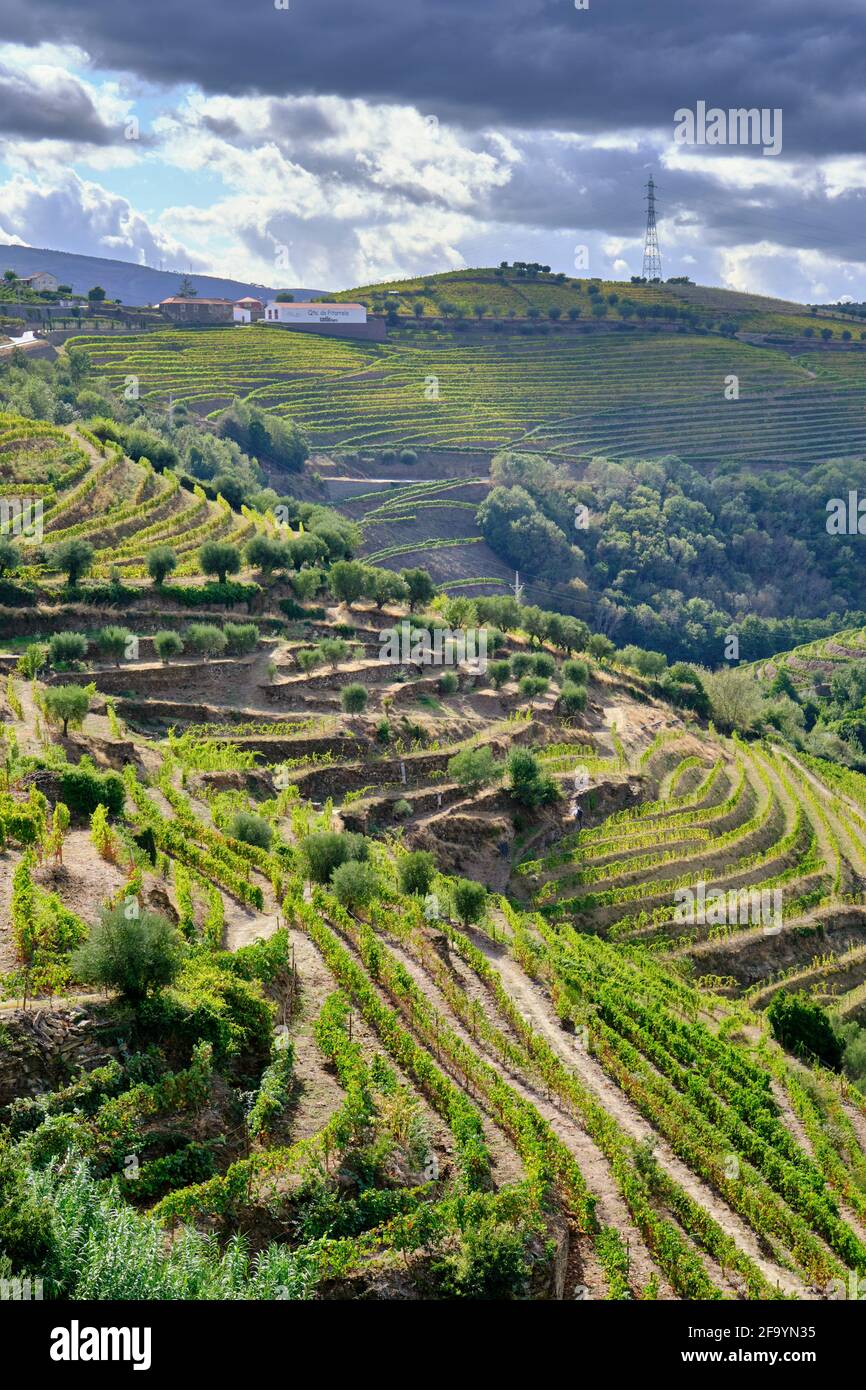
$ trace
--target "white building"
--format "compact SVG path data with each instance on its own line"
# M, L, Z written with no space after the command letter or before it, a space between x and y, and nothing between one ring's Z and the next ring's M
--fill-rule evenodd
M38 271L26 276L17 277L17 283L23 285L36 292L57 292L60 281L53 274L43 271Z
M366 308L362 305L354 303L287 303L272 301L265 307L265 321L292 325L307 324L365 324L367 320Z

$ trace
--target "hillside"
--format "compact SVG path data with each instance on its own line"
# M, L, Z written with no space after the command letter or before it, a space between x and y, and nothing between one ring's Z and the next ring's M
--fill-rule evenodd
M866 1265L866 1072L862 1066L866 988L866 779L777 737L717 733L701 676L687 667L640 675L580 623L504 600L452 601L409 572L402 583L345 559L354 535L312 509L278 530L271 513L186 494L173 467L144 463L79 424L45 426L6 412L0 444L3 496L26 490L45 499L45 541L5 555L0 623L5 759L0 805L0 1141L8 1199L0 1234L0 1272L43 1277L49 1298L826 1300ZM207 584L199 545L211 539L288 545L284 554L244 550L227 581ZM444 666L430 666L422 645L383 660L384 639L404 622L414 644L447 624ZM79 538L97 547L73 588L52 564L52 544ZM175 552L175 571L152 581L145 559L158 543ZM459 642L484 629L488 660L460 660ZM390 496L397 515L429 498ZM436 506L462 497L439 478Z
M0 273L8 268L20 275L27 275L39 270L55 273L61 284L68 284L76 294L86 295L92 287L100 284L109 300L119 299L123 304L141 306L154 304L176 292L184 270L161 270L125 261L46 249L0 243ZM248 295L274 295L281 286L270 288L255 283L189 272L188 278L199 295L235 299ZM322 291L288 287L299 301L318 297Z

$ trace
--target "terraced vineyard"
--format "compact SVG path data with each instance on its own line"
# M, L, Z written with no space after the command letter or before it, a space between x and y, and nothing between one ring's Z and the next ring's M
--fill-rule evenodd
M287 624L272 591L259 616L259 647L244 658L159 664L145 651L122 666L89 663L90 707L78 732L64 738L45 712L51 685L8 674L0 872L6 1004L0 1036L0 1099L6 1160L53 1224L34 1255L52 1294L74 1297L289 1298L822 1299L866 1265L866 1096L842 1074L781 1048L765 1011L775 993L806 986L847 1020L859 1017L866 980L866 779L775 745L728 739L654 698L641 678L588 661L582 711L565 714L563 653L547 644L550 684L532 692L464 665L451 685L437 671L379 661L380 635L406 612L363 603L304 610ZM172 978L140 999L122 987L96 996L74 947L96 935L101 905L134 922L156 911L181 939ZM60 1080L33 1043L43 1011L72 1034ZM779 919L731 918L728 892L779 893ZM354 643L310 673L298 658L311 641L339 637ZM682 891L725 895L725 922L681 908ZM83 784L105 790L92 809L57 810ZM6 609L2 635L48 635ZM532 654L525 634L510 631L504 656ZM350 714L341 695L348 681L367 690ZM79 1038L67 995L91 1022ZM584 819L577 829L569 804L578 787ZM382 506L417 507L424 492ZM24 990L39 1007L13 1010ZM81 449L53 434L51 449Z
M197 574L196 551L207 541L219 540L241 545L261 530L273 529L272 524L250 511L235 514L225 501L210 502L200 486L190 493L181 487L180 479L169 469L159 473L144 459L134 464L116 444L101 441L82 428L65 429L0 414L0 499L26 499L35 525L35 502L41 503L42 539L34 534L23 541L43 540L48 547L75 539L89 542L95 551L93 574L104 579L113 570L127 580L145 575L145 555L154 545L170 544L177 558L177 576Z
M135 375L144 400L176 399L212 415L237 395L299 422L317 448L410 447L484 455L509 444L571 459L601 453L617 458L675 452L699 464L728 459L809 463L862 451L866 437L866 375L860 350L792 357L782 349L711 336L629 329L617 334L582 336L555 329L548 337L461 335L433 329L395 330L386 344L356 343L255 326L201 332L172 329L117 339L94 337L79 340L114 387ZM725 399L726 377L738 377L739 400Z

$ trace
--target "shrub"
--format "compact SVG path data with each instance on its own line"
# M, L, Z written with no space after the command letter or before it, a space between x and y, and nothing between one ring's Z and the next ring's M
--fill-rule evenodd
M183 942L177 929L162 915L145 910L131 918L126 918L124 905L105 910L87 940L72 957L72 970L79 980L117 991L133 1004L139 1004L150 994L171 983L178 975L183 955Z
M543 677L532 675L526 675L519 681L519 693L523 699L528 699L530 702L547 691L550 683Z
M531 659L532 663L531 670L534 675L548 680L553 678L556 670L556 664L553 658L550 654L544 652L540 652L533 655Z
M512 678L518 681L527 675L532 669L533 657L526 653L517 653L510 659L510 669Z
M260 634L257 625L253 622L241 624L226 622L223 628L223 633L226 639L228 651L236 655L246 654L254 650L258 643Z
M497 779L502 773L501 766L496 763L492 749L488 746L463 749L448 761L448 776L454 780L465 790L473 792Z
M211 624L196 623L189 626L185 633L185 642L190 650L204 656L205 660L210 656L220 654L227 648L227 638L221 629Z
M199 565L202 573L206 575L216 575L220 584L226 584L228 574L237 574L241 568L241 556L238 547L227 542L211 541L201 546L198 553Z
M45 665L49 658L49 647L39 643L30 643L20 655L16 664L16 669L19 674L29 679L34 679Z
M6 537L0 537L0 577L8 571L17 569L21 563L21 554L19 548L10 540Z
M436 871L436 862L432 853L425 851L414 851L403 856L398 863L398 871L400 888L402 893L423 896L429 893Z
M571 659L564 662L562 666L562 676L564 681L579 686L586 685L589 675L588 663L579 659Z
M347 832L324 831L308 835L302 842L300 848L307 870L307 875L312 881L322 884L328 884L335 869L349 860L365 860L368 855L368 845L363 835Z
M169 661L171 657L180 655L184 649L184 643L179 634L171 630L164 630L156 633L153 638L154 648L159 659L164 663Z
M173 572L177 564L176 554L169 545L158 545L149 550L146 557L146 563L149 575L157 586L162 586L169 574Z
M401 463L405 465L413 465L417 463L418 457L417 453L413 450L409 449L401 449L399 457Z
M511 676L511 669L510 662L506 660L500 660L489 664L487 669L488 675L495 689L499 690L508 682Z
M438 682L438 689L441 694L448 696L456 693L459 687L459 681L457 675L453 672L444 672Z
M587 691L585 687L568 682L563 687L558 702L560 709L566 714L570 715L581 712L585 709L587 701Z
M389 721L386 718L379 721L376 726L375 733L376 742L382 746L386 746L391 743L392 731Z
M537 758L530 750L518 748L512 750L507 761L507 771L509 782L509 791L512 799L521 805L532 808L555 801L559 796L559 791L552 779L545 775Z
M99 773L85 765L80 764L74 767L65 768L61 774L61 793L63 801L74 814L90 816L98 805L103 805L114 816L121 816L125 801L125 789L122 777L116 772Z
M48 650L50 663L55 669L84 661L89 646L86 637L82 634L70 632L54 634L49 641Z
M128 650L132 635L129 630L120 626L113 625L102 628L97 634L95 642L98 651L113 660L116 666L118 666Z
M278 540L266 535L258 534L249 541L246 547L246 558L249 565L257 567L264 575L270 575L273 570L285 567L288 561L288 552L286 546Z
M844 1050L843 1041L837 1034L827 1012L803 992L791 994L782 990L774 996L767 1010L767 1016L775 1038L784 1048L809 1061L816 1060L837 1072L841 1067Z
M413 809L411 803L403 797L394 804L393 811L393 815L399 819L405 819L409 817L413 814Z
M55 1233L52 1210L49 1200L36 1195L32 1173L22 1155L4 1138L0 1136L0 1252L10 1264L12 1271L43 1267L55 1243Z
M82 725L89 708L89 696L85 689L76 685L48 687L44 695L46 713L51 721L62 725L63 738L67 736L70 723L75 729Z
M379 893L379 880L373 866L366 862L350 859L338 866L333 872L331 879L331 886L340 903L346 907L361 907L370 902Z
M91 567L94 555L94 548L88 541L78 538L73 538L55 545L49 552L48 561L49 566L54 572L66 573L68 586L73 588Z
M464 878L457 878L452 891L454 910L460 921L465 925L478 922L484 916L487 894L483 885Z
M344 712L351 714L361 713L365 709L368 699L368 693L366 687L358 681L347 685L341 690L341 706Z
M265 819L253 813L245 811L239 811L233 817L230 824L228 833L232 838L268 851L271 846L273 835L272 827Z

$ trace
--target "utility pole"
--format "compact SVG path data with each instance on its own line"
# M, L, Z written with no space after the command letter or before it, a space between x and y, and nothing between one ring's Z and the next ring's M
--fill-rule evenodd
M515 599L518 603L520 602L524 591L524 586L519 581L519 571L516 570L514 584L513 586Z
M645 197L647 204L647 220L642 273L643 277L648 280L662 280L662 269L656 222L655 191L654 180L650 174Z

